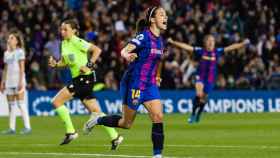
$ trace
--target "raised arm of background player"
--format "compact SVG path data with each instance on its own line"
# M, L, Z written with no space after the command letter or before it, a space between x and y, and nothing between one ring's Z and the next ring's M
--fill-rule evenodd
M193 53L194 49L194 47L185 43L177 41L175 41L171 38L169 38L168 40L168 44L169 43L176 46L189 52L189 53ZM224 52L229 52L234 50L239 49L245 46L250 43L249 39L245 39L243 42L237 43L232 44L224 48Z

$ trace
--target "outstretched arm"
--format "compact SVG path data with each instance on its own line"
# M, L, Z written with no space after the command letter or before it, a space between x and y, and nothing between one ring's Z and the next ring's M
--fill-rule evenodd
M233 44L224 48L224 52L229 52L234 50L239 49L246 46L246 45L250 43L250 40L248 39L246 39L242 42Z
M194 47L185 43L181 42L175 41L171 38L168 38L167 42L168 40L168 44L169 43L183 49L191 53L194 51Z

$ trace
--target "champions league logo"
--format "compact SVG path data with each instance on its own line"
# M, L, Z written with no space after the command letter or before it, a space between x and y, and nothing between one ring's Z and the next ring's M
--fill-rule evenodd
M42 96L37 98L32 102L32 109L35 114L35 115L42 116L51 116L55 115L55 113L53 109L53 107L51 103L52 97L46 96Z
M35 92L37 93L33 93L29 94L29 98L30 112L31 115L46 116L52 116L56 114L53 107L52 102L54 96L54 92ZM79 99L74 99L69 101L64 104L69 110L70 114L88 114L89 112Z

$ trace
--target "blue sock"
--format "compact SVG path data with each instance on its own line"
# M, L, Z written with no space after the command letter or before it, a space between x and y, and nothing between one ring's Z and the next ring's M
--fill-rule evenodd
M152 130L152 135L153 149L153 153L154 155L161 154L163 149L164 139L163 124L164 123L153 123Z
M206 103L203 104L202 102L197 113L196 118L196 122L199 122L200 118L201 115L203 111L206 104Z
M154 149L153 151L153 155L157 155L162 153L162 150L158 149Z
M191 116L195 116L196 114L196 112L199 107L199 102L200 104L199 100L200 100L198 96L194 96L196 97L193 99L193 106Z
M119 121L122 117L118 115L110 115L108 116L100 117L97 121L98 124L101 125L107 126L110 127L119 127L118 124Z

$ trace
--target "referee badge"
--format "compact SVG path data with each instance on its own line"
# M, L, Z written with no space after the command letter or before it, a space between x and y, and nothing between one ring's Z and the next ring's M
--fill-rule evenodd
M75 55L74 54L70 54L69 53L68 58L71 62L74 62L75 58Z

